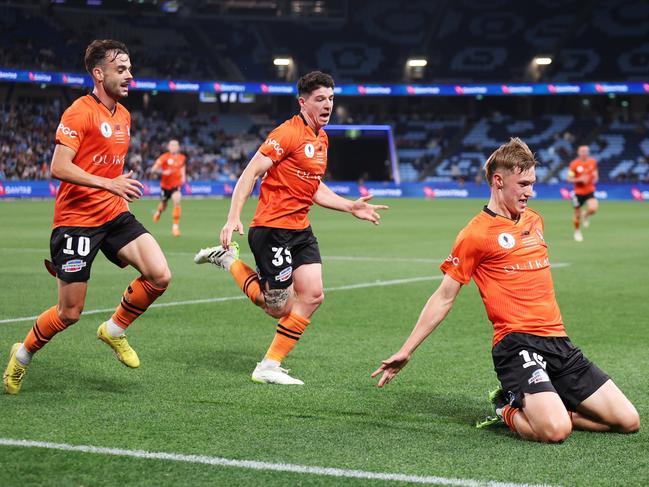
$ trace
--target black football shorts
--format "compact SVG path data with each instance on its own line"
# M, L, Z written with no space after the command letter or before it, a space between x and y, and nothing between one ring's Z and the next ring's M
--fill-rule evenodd
M255 259L258 274L263 288L267 283L269 289L286 289L292 284L292 272L302 265L314 263L322 263L317 240L310 226L303 230L298 230L264 227L250 227L248 234L248 240Z
M53 229L50 242L50 249L52 261L58 278L65 282L88 282L92 264L99 250L112 262L121 267L126 265L116 256L119 250L142 234L149 233L143 225L135 218L133 214L127 211L122 213L115 218L98 227L83 227L63 226Z
M525 393L531 394L548 391L557 393L568 410L575 411L577 406L603 385L610 378L583 355L580 349L572 344L568 337L546 337L523 333L511 333L498 342L492 351L495 370L504 390L511 391L522 399Z

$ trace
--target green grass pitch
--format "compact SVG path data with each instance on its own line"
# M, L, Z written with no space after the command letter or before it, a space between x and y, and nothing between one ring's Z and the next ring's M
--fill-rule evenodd
M0 396L0 438L21 439L391 473L498 482L584 486L645 485L649 482L649 438L646 427L632 436L576 432L560 446L521 442L503 428L476 430L473 422L489 413L485 393L497 384L490 357L491 329L474 283L464 288L446 321L419 350L397 379L380 391L368 375L401 345L438 280L430 279L376 287L376 282L440 275L438 264L448 255L457 233L482 206L482 201L391 200L379 228L340 213L314 208L311 219L323 253L325 287L333 288L362 284L370 286L330 291L286 365L307 385L291 388L254 384L248 376L274 336L274 321L243 299L152 308L129 329L130 340L143 362L140 370L126 370L95 337L96 328L111 312L86 315L36 355L19 397ZM636 406L645 422L649 414L648 361L649 333L649 206L641 203L603 202L581 245L572 241L571 208L567 202L537 202L530 205L544 215L551 262L570 264L552 270L558 298L569 335L585 354L611 375ZM78 486L83 485L379 485L385 482L122 457L0 445L0 485ZM41 263L47 257L53 201L0 202L1 320L33 316L56 302L55 283ZM183 200L182 238L170 236L170 210L155 224L151 221L155 200L132 203L132 210L152 232L166 252L174 280L160 303L238 296L240 292L228 273L210 266L195 266L191 259L197 248L215 243L230 201ZM85 310L113 308L136 271L115 268L100 254L95 261ZM10 346L25 336L31 321L0 323L0 347L3 369ZM245 238L239 236L244 260L252 261ZM242 221L249 223L256 201L248 204Z

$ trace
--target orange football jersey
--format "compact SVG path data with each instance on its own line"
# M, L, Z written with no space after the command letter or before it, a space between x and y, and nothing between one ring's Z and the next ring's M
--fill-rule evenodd
M578 195L584 195L592 193L595 191L595 174L597 170L597 163L595 159L590 158L585 161L578 159L572 161L569 167L569 175L578 177L586 175L588 178L588 182L578 182L574 183L574 193Z
M130 132L131 118L129 113L119 102L113 114L93 93L77 99L64 113L56 132L56 143L66 146L76 151L73 162L86 172L103 177L113 179L122 174L130 140ZM129 209L126 200L103 189L86 187L62 181L56 197L53 227L65 226L98 227Z
M162 171L160 185L162 189L170 190L181 186L182 182L182 168L185 166L186 156L182 154L171 154L170 152L166 152L157 159L155 163Z
M467 285L472 277L478 288L489 318L494 327L493 346L510 333L519 332L542 336L567 336L555 295L546 243L543 234L543 221L539 214L528 208L517 222L496 214L485 208L459 234L451 253L439 268L458 282Z
M309 226L308 213L313 203L314 196L326 171L327 159L328 138L324 130L320 129L316 135L301 115L296 115L273 130L259 149L260 153L270 158L274 165L268 170L261 183L259 202L251 226L255 227L260 226L289 229L304 229Z

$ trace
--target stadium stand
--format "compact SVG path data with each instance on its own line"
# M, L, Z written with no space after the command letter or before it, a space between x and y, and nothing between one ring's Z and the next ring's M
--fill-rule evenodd
M571 115L550 115L534 118L522 119L496 113L492 116L481 118L468 130L450 156L442 159L435 166L426 179L432 181L455 179L466 181L481 177L481 168L493 147L513 136L522 137L536 151L541 164L537 169L537 179L542 182L556 182L555 172L571 160L576 149L576 143L583 143L595 128L595 122L589 119L576 119Z
M461 115L449 115L443 118L428 114L416 116L402 113L391 119L382 118L374 114L360 114L353 120L358 123L387 123L393 126L402 181L473 181L481 178L481 167L492 148L512 136L521 136L535 149L541 164L537 171L538 180L542 182L565 181L567 164L573 159L578 144L590 144L592 154L600 163L601 181L649 181L649 121L625 122L617 120L607 123L598 119L567 114L522 118L496 112L473 120ZM171 138L179 139L188 158L188 176L190 180L209 179L223 181L234 181L269 131L283 117L249 113L229 114L150 111L146 113L136 109L132 111L133 129L128 163L138 177L149 178L152 164ZM0 179L48 179L53 137L64 103L59 99L49 102L23 100L0 105ZM333 118L332 123L350 121Z
M92 11L88 7L55 5L34 1L0 5L0 67L83 72L81 53L89 40L97 37L118 38L129 44L137 77L160 77L181 79L278 80L281 74L271 62L276 54L293 57L297 69L285 76L289 79L312 69L329 71L339 83L412 81L404 63L412 55L425 56L429 63L418 82L513 82L534 79L565 81L585 80L648 79L646 32L649 28L649 8L646 3L621 0L569 2L575 8L565 9L566 2L550 0L510 3L507 9L500 8L501 0L455 0L396 2L386 0L314 2L312 11L304 11L308 2L186 2L181 12L163 13L155 2L133 3L128 9ZM564 181L567 166L579 144L590 144L592 153L600 162L600 177L605 181L649 181L649 128L644 107L633 120L600 104L601 117L547 104L539 111L487 109L463 113L466 103L453 108L398 104L353 111L354 117L340 115L331 122L386 123L393 125L402 181L472 181L480 178L480 169L490 149L511 136L520 135L535 149L542 164L538 171L539 182ZM189 179L233 180L271 128L285 117L287 103L274 101L266 108L237 111L197 109L195 102L174 101L173 106L149 109L129 99L134 128L129 161L139 177L150 177L149 168L170 137L179 138L188 157ZM52 135L61 112L80 93L59 91L59 98L46 102L18 98L7 88L0 112L0 179L48 179L47 165L51 157ZM550 67L534 71L529 68L532 55L547 54L556 59ZM619 53L603 59L597 52Z
M259 12L254 2L239 2L241 12L229 17L213 5L199 1L173 16L154 10L139 15L135 1L132 6L133 14L106 10L94 17L87 9L60 5L43 7L37 2L26 2L22 5L0 6L0 40L3 45L0 64L9 67L83 70L77 55L91 38L102 37L120 38L130 46L139 75L199 79L213 78L230 81L279 79L280 74L272 63L276 55L291 56L297 69L285 74L291 79L304 72L317 68L330 72L340 83L370 80L377 82L408 82L413 74L404 69L407 58L423 55L429 62L418 82L510 82L540 80L554 81L644 79L649 75L649 65L645 62L649 47L646 34L649 27L649 8L646 3L621 0L570 2L574 8L566 9L566 2L535 0L514 3L503 9L501 0L420 1L406 2L348 0L343 14L319 17L306 23L302 17L281 11L282 2L277 2L277 12ZM531 60L539 54L552 56L554 63L546 68L535 70ZM602 58L601 52L619 53Z

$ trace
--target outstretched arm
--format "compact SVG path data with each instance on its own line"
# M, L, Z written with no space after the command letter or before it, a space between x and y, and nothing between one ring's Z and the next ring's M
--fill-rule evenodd
M240 235L244 235L244 229L240 217L242 210L252 191L256 180L267 172L273 166L273 161L268 157L262 154L258 151L253 157L244 170L238 180L233 192L230 208L227 220L220 233L220 241L224 248L228 249L232 239L232 233L237 230Z
M378 225L381 217L377 212L377 210L389 209L387 205L375 205L368 203L372 196L365 196L353 201L340 196L331 190L324 182L320 182L318 189L315 194L314 198L314 202L320 206L327 208L350 213L359 219L366 220Z
M408 362L416 349L437 327L443 320L451 309L461 287L461 283L446 274L440 285L426 303L412 332L399 351L383 361L381 365L371 376L373 378L383 373L377 385L381 388L392 380Z
M89 187L103 189L123 198L130 202L141 197L142 193L142 184L135 179L130 178L133 173L132 170L113 179L98 176L87 172L75 164L73 160L76 154L76 151L62 144L56 144L50 168L52 177L73 184Z

